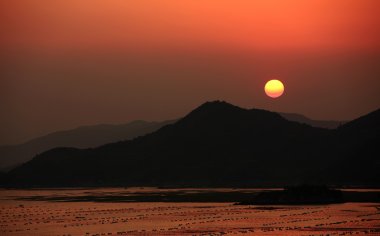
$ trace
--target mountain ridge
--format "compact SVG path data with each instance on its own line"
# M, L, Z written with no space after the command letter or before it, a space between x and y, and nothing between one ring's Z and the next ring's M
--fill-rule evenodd
M152 133L130 140L107 144L96 148L82 149L54 149L39 155L31 161L13 170L6 176L8 185L13 186L126 186L190 186L213 187L221 186L238 187L281 186L308 183L366 186L378 185L379 181L375 169L380 167L378 159L365 151L366 145L378 142L378 131L374 131L377 136L364 135L359 137L346 132L348 126L335 130L322 129L287 120L277 113L258 109L245 109L223 102L217 101L203 104L175 123L164 126ZM340 163L347 158L346 165ZM359 177L349 173L356 172ZM365 163L360 162L367 159Z
M81 126L73 129L53 132L18 145L12 145L0 146L0 169L4 170L11 169L16 166L30 160L37 154L48 150L52 148L61 147L69 147L86 148L99 146L111 142L133 138L137 136L152 132L165 125L173 122L174 121L150 122L140 120L136 120L129 123L117 125L111 124L105 124Z
M331 129L335 129L347 122L347 121L326 120L317 120L311 119L303 115L295 113L290 113L280 112L278 113L286 119L287 119L291 121L296 121L300 123L304 123L310 125L314 127L317 127Z
M154 131L162 126L172 123L177 120L171 120L160 122L149 122L141 120L137 120L124 124L110 124L88 125L82 126L72 129L60 131L56 131L43 136L38 137L23 143L15 145L4 145L0 146L0 170L4 171L8 171L21 164L32 159L36 155L40 153L56 147L73 147L82 148L95 147L110 143L128 139ZM317 121L307 118L306 116L294 113L280 113L279 114L288 120L310 125L314 127L331 128L336 128L342 122L328 121ZM140 130L132 130L127 127L129 126L135 126L140 127Z

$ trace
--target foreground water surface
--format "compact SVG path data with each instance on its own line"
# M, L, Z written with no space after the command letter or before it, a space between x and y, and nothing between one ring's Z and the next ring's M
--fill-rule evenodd
M253 195L261 191L265 191L269 189L168 189L146 188L108 188L104 189L62 189L0 190L0 235L58 235L62 236L87 235L380 235L380 203L351 203L324 205L286 206L250 206L234 205L235 202L248 199ZM363 191L376 191L380 190L359 190Z

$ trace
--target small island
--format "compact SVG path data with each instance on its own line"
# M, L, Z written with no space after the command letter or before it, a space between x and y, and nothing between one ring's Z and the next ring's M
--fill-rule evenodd
M251 200L238 203L240 205L288 205L323 204L344 203L343 195L342 191L330 188L326 186L303 185L299 186L288 187L283 190L279 191L274 191L262 192L257 195Z

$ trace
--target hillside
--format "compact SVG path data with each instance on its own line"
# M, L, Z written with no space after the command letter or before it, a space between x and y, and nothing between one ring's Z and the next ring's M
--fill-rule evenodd
M37 155L50 149L58 147L64 147L87 148L100 146L109 143L130 139L150 133L157 130L163 126L175 122L175 120L169 120L171 121L157 122L136 121L126 124L119 124L117 125L103 124L91 126L82 126L71 130L59 131L40 137L34 139L22 144L16 145L0 146L0 170L7 171L12 169L17 166L30 160ZM318 121L310 119L302 115L293 113L279 113L281 116L290 121L294 121L310 125L314 127L328 128L332 129L337 127L342 123L337 121Z
M55 132L29 141L20 145L4 146L0 146L0 170L5 170L10 169L31 159L38 154L53 148L60 147L66 147L87 148L99 146L108 143L135 138L157 130L163 126L174 121L155 122L134 121L126 124L115 125L105 124L90 126L83 126L75 129Z
M335 184L357 184L362 185L377 184L376 176L371 173L363 172L358 181L347 179L340 169L332 169L335 165L343 160L350 151L345 149L363 148L354 146L351 136L339 137L344 132L313 127L284 119L280 114L263 110L240 108L224 102L215 101L203 104L175 123L164 127L155 132L133 140L114 143L91 149L59 148L40 154L31 161L11 171L7 176L9 185L18 186L139 186L145 185L166 186L280 186L312 182ZM349 159L354 161L343 171L354 171L357 167L356 162L360 162L355 153ZM361 168L373 165L378 158L362 164ZM372 142L363 137L362 143ZM347 129L343 126L340 130ZM378 141L377 135L374 141Z
M380 169L380 157L378 154L378 146L380 142L380 109L379 109L345 124L335 131L336 135L337 143L335 148L338 154L334 159L334 164L328 167L322 178L324 181L343 180L342 182L347 185L361 185L364 183L368 184L369 186L374 185L380 186L380 175L378 170Z

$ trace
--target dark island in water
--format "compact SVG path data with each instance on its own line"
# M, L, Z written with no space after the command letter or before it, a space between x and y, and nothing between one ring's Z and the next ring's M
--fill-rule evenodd
M254 196L252 200L246 201L239 203L241 205L299 205L322 204L326 204L341 203L345 202L342 191L330 188L326 186L303 185L301 186L296 186L285 188L284 190L274 191L268 191L262 192L255 196Z

